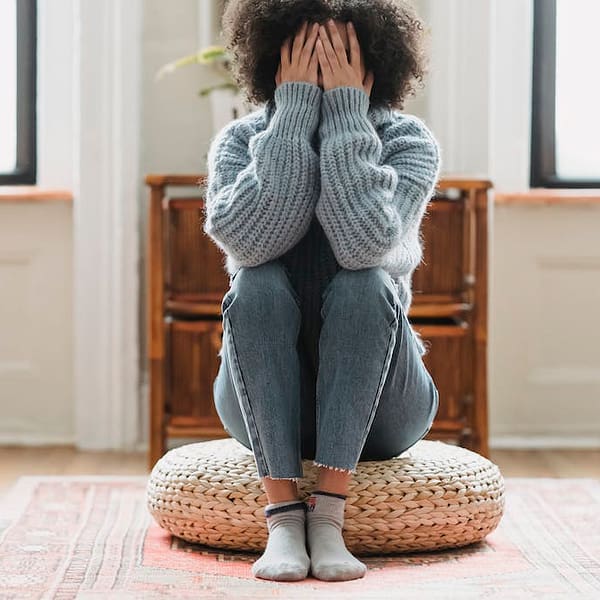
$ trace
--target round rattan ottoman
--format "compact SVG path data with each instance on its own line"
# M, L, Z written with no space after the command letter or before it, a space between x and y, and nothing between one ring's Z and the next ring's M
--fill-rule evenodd
M403 453L388 460L359 462L350 482L345 511L343 537L350 552L360 555L386 554L460 547L479 541L496 528L504 511L504 480L496 464L473 451L443 442L422 439ZM155 464L147 483L147 507L157 523L172 534L185 540L217 548L264 551L269 533L263 511L268 501L257 472L253 453L232 437L188 444L170 450ZM297 483L300 496L304 501L315 487L318 468L309 460L304 460L304 478Z

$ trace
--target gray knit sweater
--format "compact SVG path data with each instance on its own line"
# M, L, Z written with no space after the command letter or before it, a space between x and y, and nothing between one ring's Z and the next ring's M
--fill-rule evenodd
M396 282L400 299L407 314L412 300L411 277L422 258L421 222L439 176L441 159L440 147L431 132L421 120L388 107L372 107L366 92L356 87L342 86L325 91L310 82L292 81L278 85L272 99L260 109L230 122L215 135L209 147L204 230L225 254L225 268L231 277L242 266L256 266L278 257L292 272L306 270L313 277L330 277L338 268L355 269L381 265ZM422 355L426 350L418 335L413 331Z

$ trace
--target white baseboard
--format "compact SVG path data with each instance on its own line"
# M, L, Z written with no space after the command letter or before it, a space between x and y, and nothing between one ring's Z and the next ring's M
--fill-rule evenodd
M134 448L135 452L147 452L149 448L149 444L145 441L141 441L136 444Z
M600 436L591 434L583 435L525 435L521 434L519 435L499 435L490 437L489 445L491 449L580 449L600 449Z
M173 438L167 440L167 450L187 444L191 443L195 443L203 441L209 441L216 438ZM140 441L135 447L135 451L140 452L147 452L149 447L148 441Z
M66 435L42 433L38 433L26 432L22 433L8 432L0 432L0 446L67 446L76 444L74 435Z

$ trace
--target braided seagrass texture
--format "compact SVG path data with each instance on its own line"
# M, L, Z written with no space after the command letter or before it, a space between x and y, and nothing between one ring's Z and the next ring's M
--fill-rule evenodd
M504 480L496 464L475 452L443 442L422 439L400 455L388 460L359 462L351 480L346 504L343 537L351 553L366 555L432 550L464 546L479 541L496 528L504 511ZM253 453L232 437L184 445L169 451L155 464L147 483L147 507L157 523L172 534L185 540L218 548L264 551L269 533L263 511L268 501L258 477ZM304 460L304 478L298 482L299 497L304 501L315 487L318 469L310 460Z

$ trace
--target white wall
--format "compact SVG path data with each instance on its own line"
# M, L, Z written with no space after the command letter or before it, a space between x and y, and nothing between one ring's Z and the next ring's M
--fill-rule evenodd
M426 88L424 116L426 121L432 128L443 149L443 173L465 173L485 175L489 168L490 84L490 48L489 41L490 1L446 0L442 3L431 0L422 0L420 12L431 31L430 70Z
M45 202L0 203L0 443L21 444L72 443L74 437L72 382L72 252L71 207L69 201Z
M143 7L142 51L143 55L142 76L141 130L142 142L141 164L144 173L152 172L173 173L196 172L204 166L204 155L208 146L208 138L211 132L209 103L207 99L198 97L197 92L209 79L206 71L200 65L193 65L170 74L155 82L155 74L164 64L198 49L198 0L180 0L175 3L166 3L160 0L145 0Z
M497 190L523 190L529 188L529 164L533 4L531 0L446 0L442 2L431 0L420 0L416 3L431 32L431 66L421 110L422 115L432 128L442 146L444 154L443 173L476 175L492 178Z
M595 205L553 206L496 206L495 217L490 308L490 419L492 444L497 447L600 446L600 320L597 315L600 304L600 246L598 242L600 203Z

